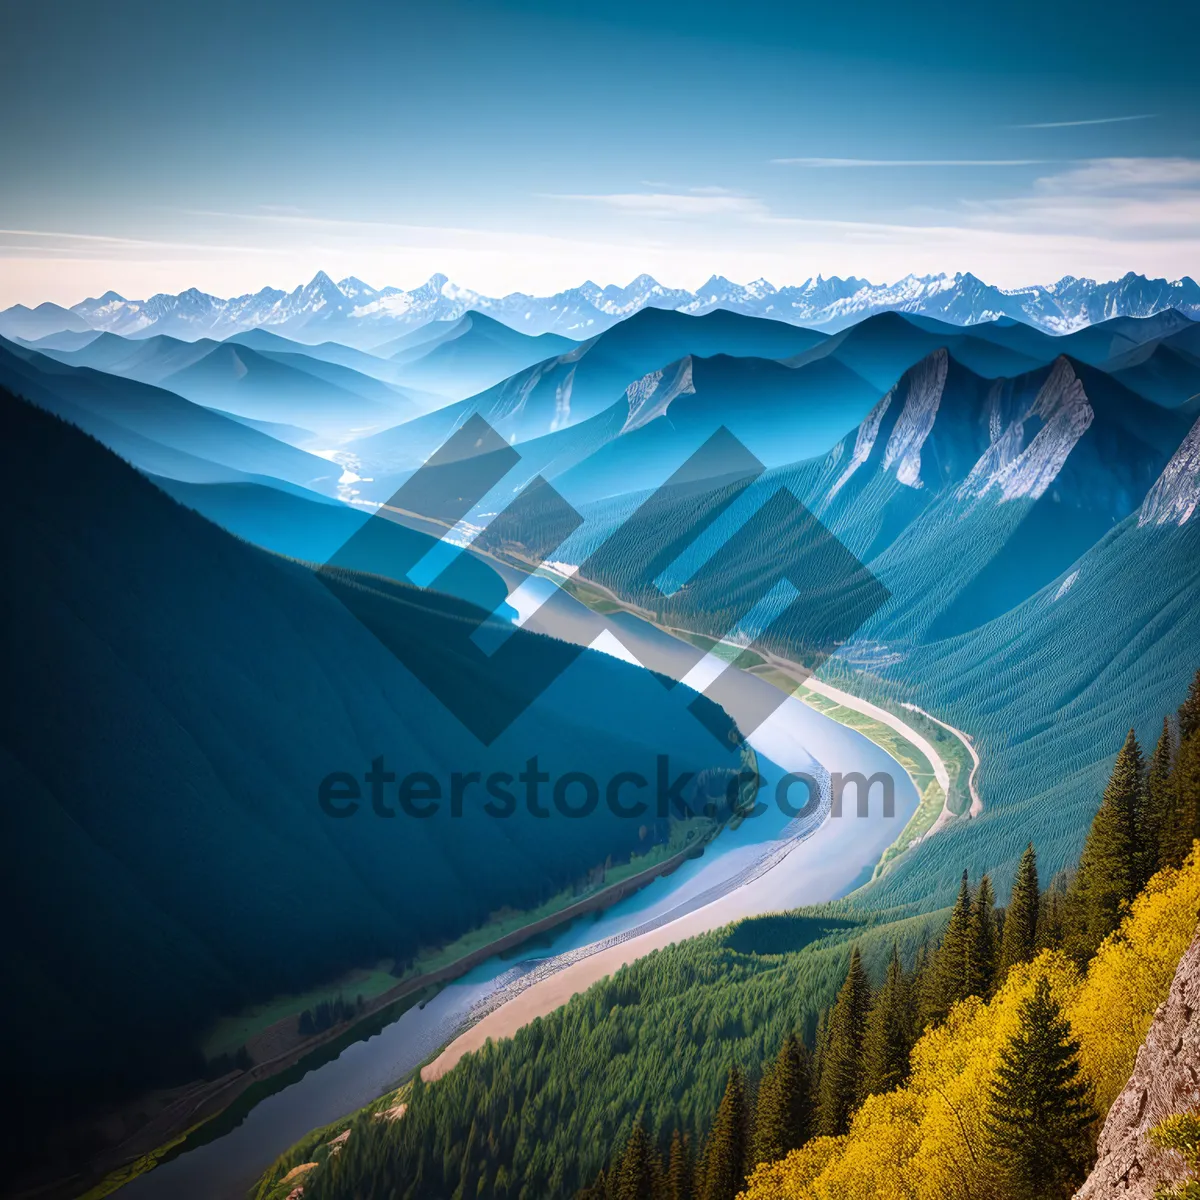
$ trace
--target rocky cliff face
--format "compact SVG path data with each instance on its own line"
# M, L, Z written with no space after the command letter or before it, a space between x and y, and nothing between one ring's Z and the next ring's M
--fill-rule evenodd
M1107 1115L1099 1142L1097 1163L1087 1181L1076 1195L1076 1200L1153 1200L1156 1187L1186 1177L1181 1159L1173 1153L1157 1150L1146 1140L1148 1131L1170 1115L1200 1106L1200 931L1179 963L1167 1000L1160 1007L1136 1059L1133 1074Z
M1182 525L1193 516L1200 502L1200 420L1198 420L1176 452L1145 500L1139 515L1138 525L1174 523Z

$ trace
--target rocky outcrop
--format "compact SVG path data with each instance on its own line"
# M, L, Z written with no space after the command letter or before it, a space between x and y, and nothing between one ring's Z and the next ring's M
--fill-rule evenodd
M1172 523L1182 525L1193 516L1200 501L1200 419L1194 425L1143 502L1138 521L1139 525Z
M629 406L629 415L621 431L623 434L644 426L657 417L664 415L673 401L681 394L694 394L696 390L693 381L693 368L691 355L677 363L650 373L628 386L626 395Z
M897 419L886 448L882 464L884 471L895 466L897 481L910 487L921 488L921 451L933 428L946 384L949 359L948 352L941 347L908 372L908 392L904 407Z
M965 496L984 496L993 488L1003 502L1022 498L1039 499L1058 476L1071 452L1093 423L1095 414L1069 360L1059 356L1031 406L997 437L996 409L992 413L993 442L961 486L960 493Z
M1159 1007L1135 1063L1133 1074L1107 1115L1099 1141L1097 1162L1091 1174L1076 1196L1076 1200L1153 1200L1156 1186L1186 1177L1182 1161L1176 1154L1155 1149L1147 1140L1147 1132L1168 1116L1200 1106L1200 936L1198 932L1179 964L1166 1001Z

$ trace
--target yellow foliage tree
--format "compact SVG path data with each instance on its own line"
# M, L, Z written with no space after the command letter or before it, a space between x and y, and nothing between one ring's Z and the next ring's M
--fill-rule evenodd
M1088 968L1087 976L1069 1016L1080 1047L1085 1072L1094 1085L1097 1107L1106 1112L1128 1079L1138 1049L1145 1037L1157 1005L1165 999L1178 962L1193 937L1200 914L1200 861L1195 850L1179 871L1168 868L1158 873L1133 903L1120 929L1103 943Z
M815 1194L811 1191L812 1184L841 1152L846 1142L847 1137L816 1137L781 1160L762 1164L755 1168L750 1178L747 1195L769 1197L773 1200L805 1200Z
M997 1175L985 1128L992 1087L1003 1049L1018 1030L1020 1009L1043 977L1071 1023L1086 1077L1095 1090L1098 1109L1104 1112L1128 1077L1155 1010L1166 995L1177 963L1195 932L1200 909L1200 845L1179 871L1168 869L1156 876L1132 905L1119 930L1104 943L1083 977L1062 953L1046 951L1031 963L1015 965L990 1003L972 997L955 1006L944 1023L925 1033L912 1052L910 1082L888 1094L870 1098L857 1112L845 1137L818 1139L780 1161L762 1165L751 1175L741 1200L874 1200L882 1196L911 1200L976 1200L997 1195Z

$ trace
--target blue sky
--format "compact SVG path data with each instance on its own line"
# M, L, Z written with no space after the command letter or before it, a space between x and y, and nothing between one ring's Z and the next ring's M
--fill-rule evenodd
M1112 277L1130 269L1171 277L1200 272L1200 102L1194 21L1183 4L1132 13L1127 4L1019 3L989 8L968 4L638 3L227 3L18 5L9 0L6 24L22 34L1 75L0 304L48 299L69 303L112 286L130 297L195 285L222 294L297 284L318 270L411 287L438 269L477 290L545 292L582 281L623 282L645 269L671 285L696 286L712 273L792 283L819 272L891 280L910 272L970 270L1004 286L1052 279L1067 273Z

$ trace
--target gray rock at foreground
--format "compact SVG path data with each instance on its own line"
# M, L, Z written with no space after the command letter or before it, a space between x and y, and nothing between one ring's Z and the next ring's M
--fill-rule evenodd
M1135 1063L1132 1076L1108 1112L1099 1141L1097 1162L1086 1182L1076 1194L1076 1200L1153 1200L1156 1188L1189 1177L1179 1155L1154 1148L1147 1139L1147 1133L1164 1118L1200 1106L1200 930L1180 961L1166 1001L1159 1007Z

